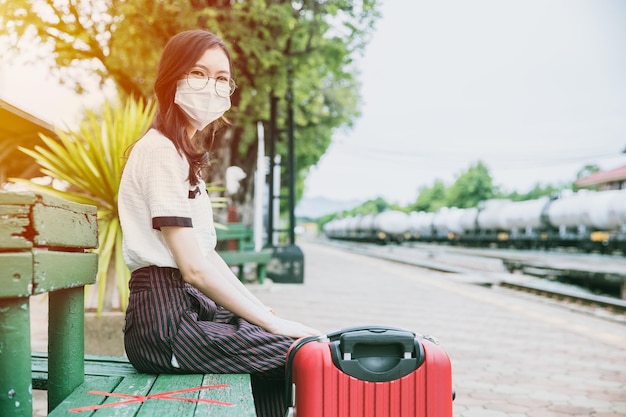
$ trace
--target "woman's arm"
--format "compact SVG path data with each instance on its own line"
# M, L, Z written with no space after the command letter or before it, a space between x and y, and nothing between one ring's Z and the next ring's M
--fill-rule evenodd
M271 311L271 309L263 304L256 296L254 296L232 271L230 268L216 251L211 251L206 257L207 261L214 266L219 269L223 276L227 277L229 282L239 291L246 297L251 301L256 304L269 311Z
M164 238L171 251L185 281L197 288L218 304L240 317L273 333L293 337L300 337L320 334L317 330L310 328L298 323L282 319L274 315L257 299L246 289L242 290L238 287L242 285L218 254L212 255L205 258L202 254L193 230L187 227L169 226L160 228ZM233 279L237 280L236 284Z

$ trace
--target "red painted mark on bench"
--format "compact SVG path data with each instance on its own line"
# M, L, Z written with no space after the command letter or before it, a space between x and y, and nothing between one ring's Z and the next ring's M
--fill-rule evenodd
M135 403L142 403L150 399L171 400L198 403L207 403L225 406L233 406L234 404L215 400L200 398L193 398L175 397L174 394L186 393L205 389L230 388L227 384L220 384L219 385L203 386L153 394L150 394L146 396L142 395L115 393L111 393L93 390L88 392L90 394L101 395L111 397L130 398L128 400L89 406L70 409L67 411L74 412L79 412L96 410L101 408L125 405Z

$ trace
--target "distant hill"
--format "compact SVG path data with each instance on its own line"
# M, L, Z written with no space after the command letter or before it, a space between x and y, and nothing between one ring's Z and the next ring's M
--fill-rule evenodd
M295 209L295 213L296 217L301 218L305 217L314 219L325 215L334 213L339 211L348 210L358 206L364 202L359 200L343 201L332 200L322 197L315 197L313 198L304 198L298 203Z

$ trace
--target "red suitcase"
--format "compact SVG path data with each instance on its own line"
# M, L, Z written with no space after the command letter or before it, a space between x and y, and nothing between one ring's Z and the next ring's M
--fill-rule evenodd
M403 329L374 326L343 329L323 337L308 337L296 341L289 350L287 360L287 417L452 417L452 406L453 394L450 359L436 341Z

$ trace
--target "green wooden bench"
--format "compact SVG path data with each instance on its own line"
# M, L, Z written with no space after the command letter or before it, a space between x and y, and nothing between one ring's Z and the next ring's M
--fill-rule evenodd
M0 192L0 364L0 416L32 417L32 389L48 389L48 416L179 416L255 416L254 404L248 375L168 375L139 374L125 358L84 355L84 285L94 283L97 270L97 255L89 251L97 246L96 208L30 192L20 193ZM48 352L31 353L29 296L48 292L49 299Z
M255 264L257 269L257 276L259 283L263 283L266 276L266 265L270 262L272 255L272 251L268 249L263 249L259 251L254 251L254 232L250 227L241 223L227 223L225 228L216 228L218 242L221 242L221 247L218 251L221 256L227 264L238 266L238 277L242 282L244 279L244 268L245 264ZM229 250L226 244L229 241L236 241L236 250Z
M236 374L194 374L182 375L162 374L156 375L138 373L125 357L85 355L84 362L84 382L67 397L48 416L74 416L203 416L220 417L237 416L256 416L250 386L249 376ZM31 354L33 385L33 389L47 389L47 380L48 358L46 352L35 352Z

